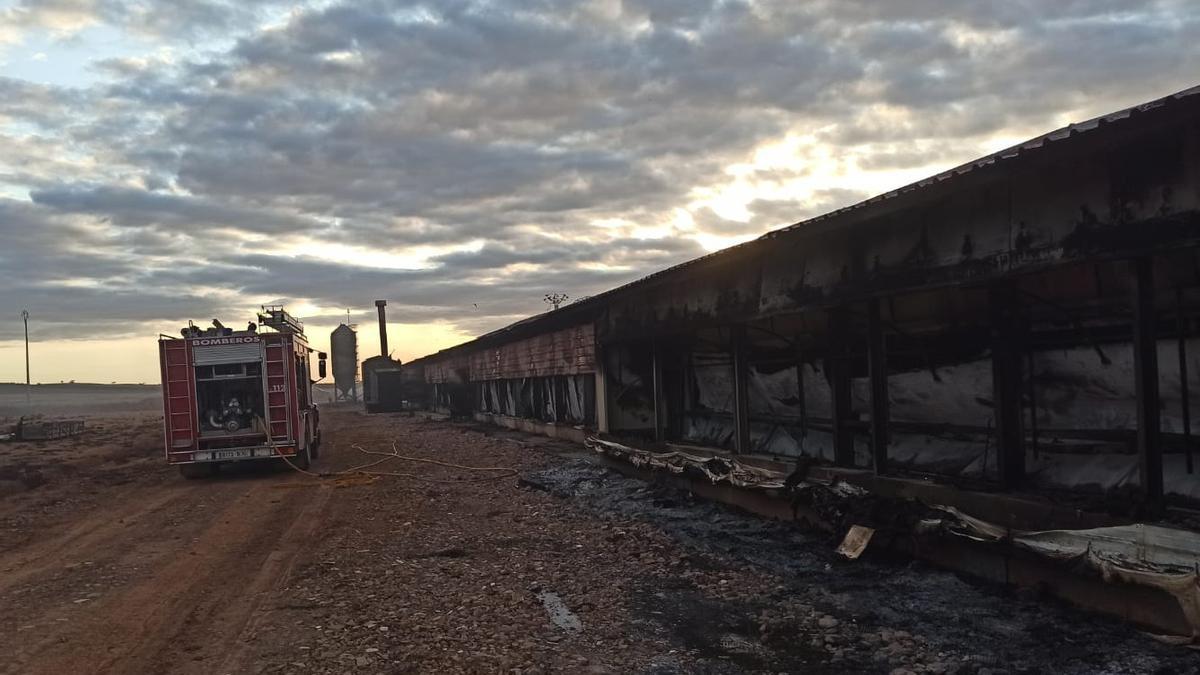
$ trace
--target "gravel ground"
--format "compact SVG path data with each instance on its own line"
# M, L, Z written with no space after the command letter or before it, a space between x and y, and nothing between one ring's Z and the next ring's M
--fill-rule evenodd
M395 459L376 467L408 476L318 479L269 465L225 467L213 480L185 481L163 463L158 417L108 418L74 439L0 446L0 673L501 673L987 673L1198 673L1197 652L1159 644L1132 628L1047 601L969 582L911 561L881 559L872 551L853 564L831 554L837 542L612 473L576 445L505 431L431 422L400 415L371 415L332 406L322 410L325 444L315 469L328 473L373 460L354 446L460 464L514 469L499 475Z
M453 672L712 673L756 672L1103 673L1200 672L1195 651L1161 645L1129 627L1048 601L1007 593L911 562L867 559L847 564L832 554L833 542L786 525L764 521L604 470L566 443L403 417L368 417L331 415L339 464L359 459L351 444L385 450L394 438L403 453L463 464L513 467L522 477L482 481L459 470L396 462L395 469L446 482L390 478L339 489L331 503L330 522L247 640L264 672Z

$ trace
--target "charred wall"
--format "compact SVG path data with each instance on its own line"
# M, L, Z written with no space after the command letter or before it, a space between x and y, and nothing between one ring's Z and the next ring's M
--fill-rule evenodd
M458 415L480 413L520 418L547 424L561 424L594 428L596 424L596 348L592 323L587 323L506 341L494 341L470 350L462 349L418 360L424 370L431 410Z
M470 378L470 362L468 353L460 352L439 357L423 359L418 364L422 369L425 384L424 399L429 409L446 414L461 415L469 414L475 407Z
M590 427L659 444L680 443L869 469L882 474L913 474L996 489L1064 491L1148 511L1200 498L1193 437L1200 358L1200 96L1193 91L1058 131L886 195L665 271L422 360L433 404L447 410L455 397L475 411Z
M477 381L590 373L595 371L595 342L593 325L589 323L485 348L472 352L469 357L471 379Z

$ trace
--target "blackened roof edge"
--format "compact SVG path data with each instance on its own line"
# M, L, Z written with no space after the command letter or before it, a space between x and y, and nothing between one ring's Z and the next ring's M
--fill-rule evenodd
M974 171L1041 150L1054 142L1094 130L1104 125L1136 118L1138 114L1172 105L1175 101L1200 94L1200 84L1166 96L1087 120L1068 125L904 186L833 211L769 231L754 239L701 256L658 271L558 309L530 316L471 340L410 361L410 365L443 356L448 356L463 349L507 342L547 329L565 328L582 316L596 310L613 297L707 261L726 256L771 239L834 220L852 212L943 183Z

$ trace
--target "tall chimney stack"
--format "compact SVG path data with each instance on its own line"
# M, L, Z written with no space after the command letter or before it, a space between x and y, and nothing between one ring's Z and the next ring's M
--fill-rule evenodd
M381 354L385 357L389 356L386 325L385 307L387 303L386 300L376 300L375 303L378 313L380 340Z

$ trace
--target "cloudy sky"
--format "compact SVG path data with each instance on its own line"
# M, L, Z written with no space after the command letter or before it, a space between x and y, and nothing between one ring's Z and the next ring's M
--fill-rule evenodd
M1180 90L1200 81L1200 4L1190 0L1027 0L825 0L468 0L277 3L266 0L0 0L0 381L23 380L20 309L30 308L35 380L157 381L155 334L174 333L187 318L241 325L261 303L286 302L307 324L319 348L347 309L364 325L362 353L378 349L371 320L373 299L388 298L395 355L410 359L545 309L545 293L586 296L665 267L879 193L1058 126Z

